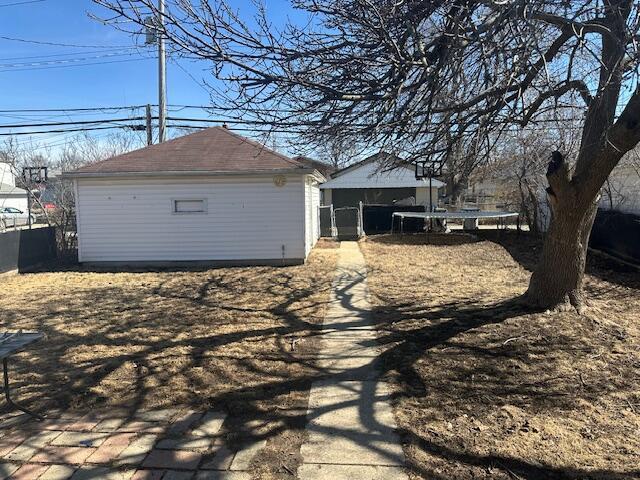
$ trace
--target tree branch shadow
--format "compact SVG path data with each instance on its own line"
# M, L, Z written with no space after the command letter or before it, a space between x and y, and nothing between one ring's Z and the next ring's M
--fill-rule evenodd
M496 366L497 362L523 362L532 354L541 354L553 347L571 345L566 338L545 339L523 346L516 341L495 345L481 346L465 341L464 335L489 325L503 323L530 312L514 299L488 305L469 300L426 307L411 303L386 305L369 311L354 303L354 290L361 287L365 277L358 277L337 291L336 298L340 305L355 312L354 321L339 325L348 333L375 320L379 334L376 340L364 339L358 343L363 346L379 345L381 353L366 364L352 368L337 379L332 372L319 366L316 358L317 346L293 348L288 338L305 338L311 343L322 336L322 326L308 317L327 303L307 300L330 287L322 278L303 287L296 285L294 275L283 271L269 281L263 294L280 300L262 308L233 304L234 298L251 290L252 286L241 279L215 275L203 279L188 292L173 292L169 279L134 297L116 288L109 289L107 308L113 307L116 317L126 308L136 311L150 301L168 300L183 302L204 316L213 316L215 312L262 315L278 318L283 323L264 328L259 322L243 331L178 337L170 335L189 326L168 323L168 336L161 338L125 335L137 323L128 321L102 325L99 334L88 335L52 327L49 322L56 312L41 314L36 326L57 343L43 347L32 355L33 364L19 358L15 368L25 376L21 384L31 396L49 389L56 398L57 406L70 407L74 398L92 396L96 386L127 363L135 364L134 394L129 406L132 412L145 408L149 388L146 377L158 375L158 366L177 355L184 361L170 374L182 376L189 382L185 390L189 405L219 408L230 412L230 425L245 434L241 441L269 440L289 429L301 429L332 413L345 409L356 409L361 423L370 434L365 438L373 453L389 456L390 463L397 460L384 447L388 439L388 430L377 418L373 405L389 398L377 390L378 386L393 377L402 383L404 393L396 396L429 397L436 388L461 402L470 396L492 405L498 399L508 403L516 391L538 406L571 408L572 401L566 398L567 382L550 383L551 373L530 384L519 383L506 366ZM565 478L631 478L638 473L637 469L624 472L584 470L541 465L522 459L493 455L478 455L422 437L413 431L401 430L405 441L444 461L487 468L528 479ZM272 366L258 357L231 352L219 358L232 367L215 373L218 383L234 386L217 392L196 394L206 386L206 380L194 373L209 366L208 359L222 346L238 347L276 337ZM340 398L307 412L304 399L313 384L332 380L347 384L349 380L366 377L373 366L380 373L357 398ZM435 384L426 383L416 365L430 352L438 352L454 368L442 373L443 381ZM133 344L135 349L114 355L107 359L99 357L76 363L70 353L79 345L89 348L111 348L117 352ZM70 295L67 316L81 315L86 305L104 296L104 291ZM346 426L317 431L347 439L363 438ZM410 469L426 478L449 478L424 465L411 464ZM29 373L56 364L57 376L47 378ZM15 313L1 308L0 315L9 326L16 317ZM295 364L302 368L293 378L284 364ZM70 385L61 380L75 370L74 382ZM254 380L244 385L238 383L238 374ZM461 361L461 354L474 360L468 364ZM173 353L182 348L188 349L188 354ZM587 394L599 394L597 386ZM469 389L468 396L462 395L462 389ZM213 321L211 327L225 323Z

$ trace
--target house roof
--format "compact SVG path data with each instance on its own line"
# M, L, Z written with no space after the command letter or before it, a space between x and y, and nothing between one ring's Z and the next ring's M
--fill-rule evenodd
M16 195L25 196L27 195L27 191L23 189L10 184L2 183L0 183L0 194L7 195Z
M322 184L319 188L324 189L354 188L358 189L375 188L401 188L430 187L429 179L416 179L413 166L409 164L399 163L400 159L394 155L381 152L333 173L330 180ZM431 184L433 188L440 188L446 184L436 179L432 179ZM392 162L398 166L392 169L384 169Z
M192 173L246 173L296 171L310 170L302 164L259 143L239 135L224 127L214 127L120 155L65 173L69 176L101 176L135 174Z
M362 166L374 162L378 162L393 163L402 164L402 159L397 155L382 151L377 153L369 156L364 159L354 163L352 163L340 169L338 169L331 173L331 179L336 178L350 171L358 168Z
M323 175L328 178L336 169L334 166L318 160L305 156L297 156L292 159L308 167L313 168L319 171Z

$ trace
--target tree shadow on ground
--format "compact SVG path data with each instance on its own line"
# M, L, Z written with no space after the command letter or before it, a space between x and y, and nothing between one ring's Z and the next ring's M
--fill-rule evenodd
M406 234L402 235L396 234L384 234L367 236L365 241L385 245L419 245L446 246L462 245L477 242L481 240L474 234L461 231L447 233L426 233Z
M425 479L443 480L469 478L505 479L550 480L629 480L638 478L640 474L640 469L636 468L625 472L621 472L604 469L595 469L587 470L576 468L564 468L552 466L546 466L537 462L530 462L523 459L514 458L498 455L475 455L459 449L423 438L412 432L406 432L406 438L410 442L437 459L435 462L437 466L432 469L426 469L421 465L411 465ZM457 463L457 473L453 475L440 473L447 469L447 463Z
M516 262L529 271L533 271L541 254L543 239L528 232L479 230L477 234L480 239L493 242L505 248ZM639 270L598 254L593 251L589 251L587 257L586 273L607 282L640 290L640 274Z
M46 392L61 408L108 404L108 387L126 379L126 392L131 413L146 407L151 396L164 393L167 384L177 392L170 402L228 411L229 444L265 439L270 441L286 432L298 431L324 413L356 407L362 423L373 433L368 440L373 449L386 440L370 406L381 398L373 387L357 401L334 401L306 415L307 395L312 384L332 376L316 362L321 319L314 317L325 302L317 296L331 287L327 279L315 275L300 284L292 271L255 268L242 277L236 270L207 272L180 288L187 279L173 276L132 289L114 286L70 292L64 299L65 307L39 310L43 305L32 305L33 326L49 335L50 341L27 358L16 359L15 369L22 374L19 383L31 399ZM429 408L424 419L428 423L434 414L465 410L471 403L480 415L496 404L533 405L535 409L572 408L580 398L591 398L616 385L604 378L595 378L571 395L580 380L559 376L552 358L543 366L530 360L553 351L590 350L591 346L565 332L532 331L529 340L479 333L488 326L507 324L528 313L515 299L488 305L469 300L424 307L414 303L398 304L390 300L384 307L372 310L378 326L382 354L371 360L384 379L394 378L403 385L403 396L425 399ZM434 463L409 465L416 473L426 478L511 478L633 478L639 471L599 472L542 465L522 459L470 453L464 446L406 430L400 432L408 442L438 459ZM343 306L352 306L353 292L365 280L359 277L337 294ZM97 304L107 315L90 329L80 326ZM0 314L6 326L17 320L16 312L2 307ZM440 472L439 463L458 465L453 475ZM330 433L352 439L353 432L346 427ZM368 369L366 364L346 374L357 378ZM257 290L264 300L261 304L247 302ZM423 361L431 363L430 376L419 366ZM363 318L349 327L356 329L369 321ZM274 348L264 351L264 342L273 342ZM243 321L243 329L232 328ZM603 368L602 377L611 373Z
M477 455L456 437L456 433L476 429L483 442L483 450L500 447L490 437L525 431L544 431L545 425L531 419L548 412L577 411L584 402L595 402L611 392L633 394L633 386L628 382L613 379L633 375L633 364L605 367L600 373L588 370L587 379L573 373L583 360L597 353L602 340L591 341L589 337L538 323L534 316L541 314L524 308L516 299L488 305L469 300L427 308L409 304L386 305L373 311L382 332L379 340L386 348L381 357L382 371L402 386L397 400L422 411L414 411L413 426L400 431L408 444L421 450L429 460L411 465L415 472L426 478L514 478L539 479L636 478L640 470L623 471L564 468L527 459L500 455ZM434 429L434 424L451 420L451 431ZM610 349L615 343L614 337L607 339Z

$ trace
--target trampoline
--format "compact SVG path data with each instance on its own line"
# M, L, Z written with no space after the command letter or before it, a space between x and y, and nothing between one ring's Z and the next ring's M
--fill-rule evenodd
M497 219L496 227L500 228L501 225L506 227L506 219L515 217L519 217L519 213L513 212L489 211L461 211L459 212L394 212L392 215L392 224L391 233L394 233L394 221L397 216L400 220L400 233L403 234L403 223L405 218L439 219L446 220L469 220L476 221L480 219Z

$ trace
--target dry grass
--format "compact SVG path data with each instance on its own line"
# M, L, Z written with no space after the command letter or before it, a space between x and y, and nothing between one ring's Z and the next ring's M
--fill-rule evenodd
M498 243L491 241L472 242L464 237L448 237L445 245L424 245L424 237L380 237L360 243L371 271L369 282L382 342L387 347L382 359L389 379L397 384L396 416L405 439L414 478L445 479L640 478L640 277L637 272L618 272L600 260L590 262L586 287L592 300L591 309L583 317L575 313L525 312L512 299L525 291L539 245L529 236L502 235ZM491 231L481 235L498 240Z
M0 280L0 329L32 329L44 332L48 338L32 349L17 356L12 363L12 376L22 402L37 409L63 408L82 409L120 405L134 409L181 405L224 410L230 413L230 431L241 429L242 424L255 424L256 419L268 421L268 425L252 432L253 436L267 436L270 442L265 454L281 453L285 459L260 468L264 478L289 462L295 472L296 448L302 440L308 390L314 371L313 364L317 347L314 335L322 322L335 267L336 250L315 248L305 266L282 267L227 268L195 271L119 272L64 271L6 276Z

